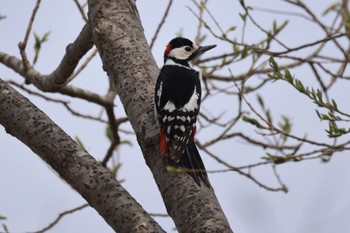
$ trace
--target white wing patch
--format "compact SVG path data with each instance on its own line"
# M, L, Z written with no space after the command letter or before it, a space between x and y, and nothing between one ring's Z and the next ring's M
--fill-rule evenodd
M165 110L171 112L173 112L176 108L174 104L174 103L169 100L163 108Z
M157 109L155 104L154 106L154 117L158 125L159 119Z
M183 111L195 111L193 110L198 109L198 105L197 102L199 98L199 96L196 90L196 86L194 89L194 91L189 101L185 104L183 108L180 109Z
M157 92L157 95L158 101L157 105L160 106L160 102L162 91L163 82L161 80L159 88Z

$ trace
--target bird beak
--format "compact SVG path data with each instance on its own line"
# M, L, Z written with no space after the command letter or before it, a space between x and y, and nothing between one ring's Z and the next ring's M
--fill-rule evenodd
M207 51L212 49L216 47L216 45L210 45L208 46L201 46L197 49L196 54L197 52L197 56L206 52Z
M207 46L199 46L197 50L192 54L190 60L194 60L199 57L199 56L207 51L212 49L216 47L216 45L211 45Z

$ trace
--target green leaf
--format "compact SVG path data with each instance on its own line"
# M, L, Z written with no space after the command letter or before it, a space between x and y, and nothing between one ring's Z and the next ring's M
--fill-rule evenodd
M264 128L256 119L250 118L245 115L244 115L242 119L244 120L242 121L244 121L253 125L254 125L259 128Z
M5 233L9 233L8 229L6 224L2 224L2 226L4 230Z
M284 75L286 79L289 83L293 83L294 78L292 76L289 70L287 68L284 72Z
M226 32L230 32L236 30L237 26L230 26L232 27L228 28Z
M318 88L317 90L317 94L316 92L317 97L320 102L323 102L322 98L323 99L322 93Z
M233 45L234 55L236 56L240 53L240 49L238 45L236 44Z
M295 86L297 89L298 90L302 93L305 93L305 88L301 81L296 79L295 82Z
M174 173L178 170L173 166L167 166L166 169L166 171L172 173Z
M33 65L36 64L36 63L38 59L39 53L42 46L42 44L48 40L48 36L49 36L51 32L46 32L41 39L34 31L34 33L35 42L34 47L35 55L33 61Z
M286 116L282 115L281 118L282 118L282 122L279 122L278 124L282 131L287 134L290 134L292 129L292 125L290 119Z
M334 11L337 13L339 13L341 8L341 3L339 2L332 4L328 7L325 10L322 14L322 16L326 16L329 12Z
M105 135L111 142L115 139L113 139L113 134L111 128L109 124L108 123L105 129Z
M264 102L261 96L261 95L258 94L257 96L257 100L260 106L264 109Z
M273 123L271 114L269 109L268 108L265 112L266 117L268 122L271 124Z
M338 107L336 101L333 99L331 100L333 105L333 110L338 110Z
M122 167L122 163L119 163L117 164L113 167L111 168L111 172L116 179L118 178L118 173L121 167Z
M47 41L50 34L51 34L50 30L49 32L46 32L41 39L41 42L46 42Z
M266 157L263 157L263 159L270 161L271 161L276 164L280 164L284 163L290 159L287 157L280 156L269 154L271 153L266 153Z
M273 22L273 34L276 34L277 28L277 23L275 19Z
M241 53L241 57L242 59L246 57L248 54L248 47L246 46L245 45Z
M40 43L41 41L40 37L34 32L33 35L34 33L35 43Z
M246 23L247 14L243 14L239 13L240 16L244 23L245 21Z
M340 128L339 129L335 121L331 120L329 122L329 129L325 131L328 133L328 137L333 138L339 137L350 132L350 129Z
M34 47L35 53L38 53L41 47L41 41L39 36L34 32L35 42Z
M132 142L129 140L121 140L119 144L122 145L127 145L132 146Z
M288 20L287 20L285 21L284 21L282 25L278 27L274 25L274 35L276 35L283 30L284 27L288 24Z
M274 69L276 71L280 70L279 69L277 62L276 62L272 56L269 58L269 63L270 67Z
M316 113L320 120L322 120L320 112L316 109L316 111L315 109Z
M221 62L221 63L223 66L226 62L227 61L226 56L224 56ZM203 71L202 70L202 72L203 72ZM206 73L206 72L205 71L205 73Z
M101 32L96 26L94 29L96 33L101 34Z

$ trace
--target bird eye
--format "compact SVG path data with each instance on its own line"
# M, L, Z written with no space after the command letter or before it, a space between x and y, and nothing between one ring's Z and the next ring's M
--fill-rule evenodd
M186 45L185 49L188 53L189 52L193 49L191 47L187 46Z

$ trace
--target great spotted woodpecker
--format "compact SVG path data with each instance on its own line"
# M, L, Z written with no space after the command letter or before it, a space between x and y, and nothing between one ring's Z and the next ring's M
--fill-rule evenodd
M200 107L201 97L200 73L190 67L189 62L205 52L217 46L216 45L204 46L199 46L188 39L177 37L170 41L165 50L164 55L164 66L162 67L156 83L155 92L155 116L160 128L160 137L159 150L162 155L169 158L184 169L194 180L200 186L201 181L205 183L209 188L210 186L204 165L194 142L194 136L196 132L196 122Z

